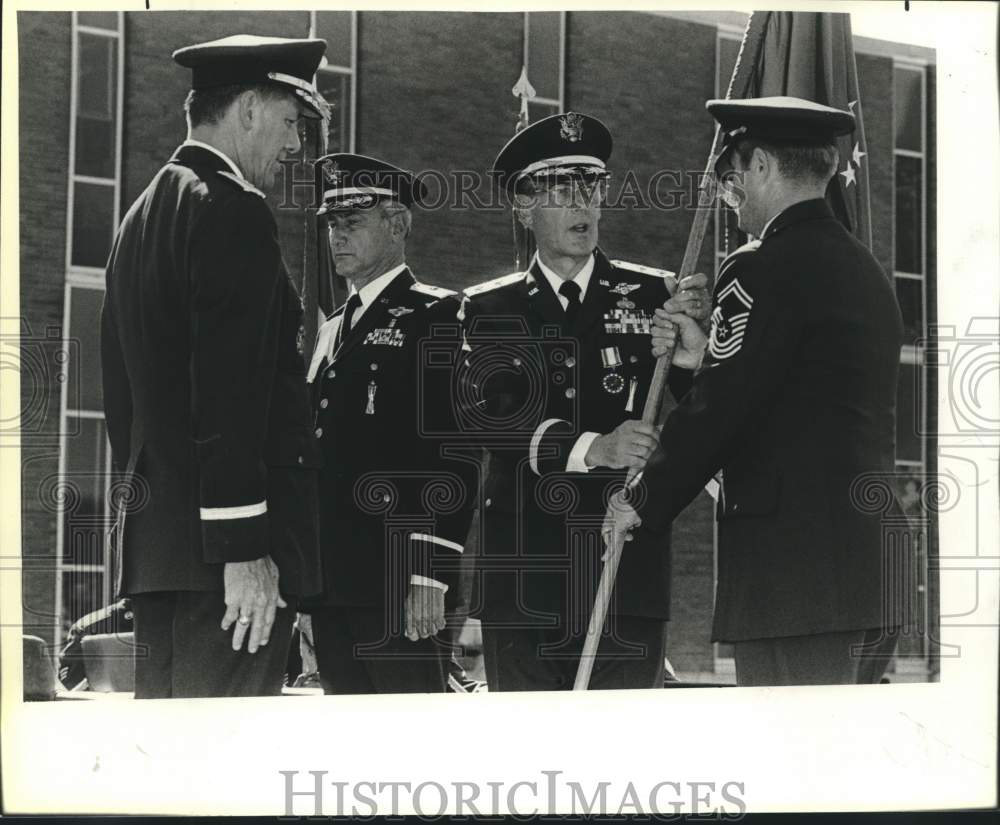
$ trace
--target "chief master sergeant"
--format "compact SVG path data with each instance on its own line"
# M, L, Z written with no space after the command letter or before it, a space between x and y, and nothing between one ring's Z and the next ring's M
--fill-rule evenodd
M853 114L794 97L708 101L707 108L720 124L725 138L716 165L726 199L736 208L741 229L757 239L724 261L716 284L709 340L682 315L659 313L655 353L676 339L674 380L691 388L663 426L659 447L644 472L645 497L634 512L622 507L613 529L624 530L642 520L641 536L662 533L708 479L723 470L718 510L718 574L713 639L733 643L739 685L878 683L912 599L904 543L895 551L883 528L901 513L889 480L894 468L895 404L902 324L892 284L870 252L834 216L823 195L839 164L835 138L854 130ZM632 541L625 554L644 545Z

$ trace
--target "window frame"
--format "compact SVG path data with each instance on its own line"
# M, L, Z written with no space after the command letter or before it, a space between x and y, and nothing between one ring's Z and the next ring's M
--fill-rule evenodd
M350 76L350 117L348 126L347 145L346 151L350 153L356 153L357 96L358 38L358 10L351 10L351 32L350 65L336 64L328 64L320 66L314 76L314 83L319 86L318 78L323 74ZM309 10L309 38L321 37L317 29L317 10Z
M118 226L121 212L125 47L124 12L116 11L118 30L79 24L77 11L73 11L71 21L70 99L67 183L67 207L64 269L62 341L68 364L70 354L69 339L72 317L73 289L87 289L104 292L105 269L101 267L74 265L73 260L73 231L76 183L93 184L113 187L112 238ZM109 38L117 41L114 123L115 143L113 179L76 174L76 125L79 105L80 59L79 39L81 34ZM64 554L66 547L65 512L59 511L56 516L55 581L54 585L53 636L56 646L63 642L63 619L64 577L66 573L99 573L102 577L102 599L105 605L110 602L112 584L108 576L109 560L105 555L100 565L64 563ZM68 379L60 386L58 461L57 477L62 484L66 478L70 420L104 420L104 411L68 407ZM105 463L104 517L107 523L110 518L110 504L107 497L112 466L110 445L105 434Z
M927 295L927 113L927 61L907 56L897 56L892 57L893 69L893 89L895 89L895 74L898 70L919 72L920 78L920 151L899 148L895 145L896 123L896 100L893 94L893 183L894 187L892 213L893 241L893 281L894 287L897 279L919 281L921 285L921 329L925 335L928 328ZM921 272L915 273L901 270L896 267L895 247L895 235L897 227L896 200L896 157L920 159L921 184L920 191L920 260ZM895 459L896 467L925 468L927 464L927 449L926 428L928 400L926 396L926 365L924 346L907 344L901 348L900 365L914 365L918 366L916 391L920 398L918 430L921 446L921 458L919 462L909 459Z
M117 11L118 31L78 23L79 12L73 11L71 27L70 94L67 200L67 229L65 255L65 270L67 274L95 280L104 278L104 267L73 265L73 244L75 189L77 183L109 186L113 187L112 224L112 238L117 227L121 212L121 179L123 134L125 46L124 29L124 12ZM78 115L80 74L79 61L79 38L80 34L109 38L117 41L116 77L114 177L109 178L76 174L77 119Z

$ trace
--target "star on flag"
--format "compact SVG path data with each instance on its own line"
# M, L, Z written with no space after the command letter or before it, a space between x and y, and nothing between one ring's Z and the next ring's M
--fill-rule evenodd
M846 169L839 173L845 178L845 187L849 187L852 184L856 184L856 175L861 165L861 159L868 154L860 150L860 144L856 141L852 154L852 158L847 161ZM858 101L848 101L848 106L852 113Z

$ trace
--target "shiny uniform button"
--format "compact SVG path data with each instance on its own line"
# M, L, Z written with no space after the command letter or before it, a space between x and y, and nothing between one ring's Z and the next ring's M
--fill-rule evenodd
M315 429L315 434L317 438L322 437L323 433L323 429L320 427Z
M327 371L326 376L328 379L333 379L336 375L336 371L333 369L331 369Z
M629 358L629 362L633 364L638 362L638 356L632 354Z
M379 368L379 364L374 362L370 364L370 367L371 371L378 371Z
M565 390L565 397L569 399L574 398L576 394L576 390L572 387Z
M304 457L300 455L300 456L297 457L297 463L300 464L300 465L304 463Z
M325 409L328 407L329 403L328 399L324 398L320 400L320 405L319 405L321 409Z
M487 498L484 503L486 507L490 507L492 504L492 500L491 498Z

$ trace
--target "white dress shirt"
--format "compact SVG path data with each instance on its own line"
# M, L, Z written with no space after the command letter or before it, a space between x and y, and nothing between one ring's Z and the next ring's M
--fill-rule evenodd
M381 293L392 281L398 275L406 268L406 264L402 263L370 281L358 291L351 287L350 294L357 293L361 301L361 305L355 311L351 321L351 329L355 326L368 308L378 297Z

